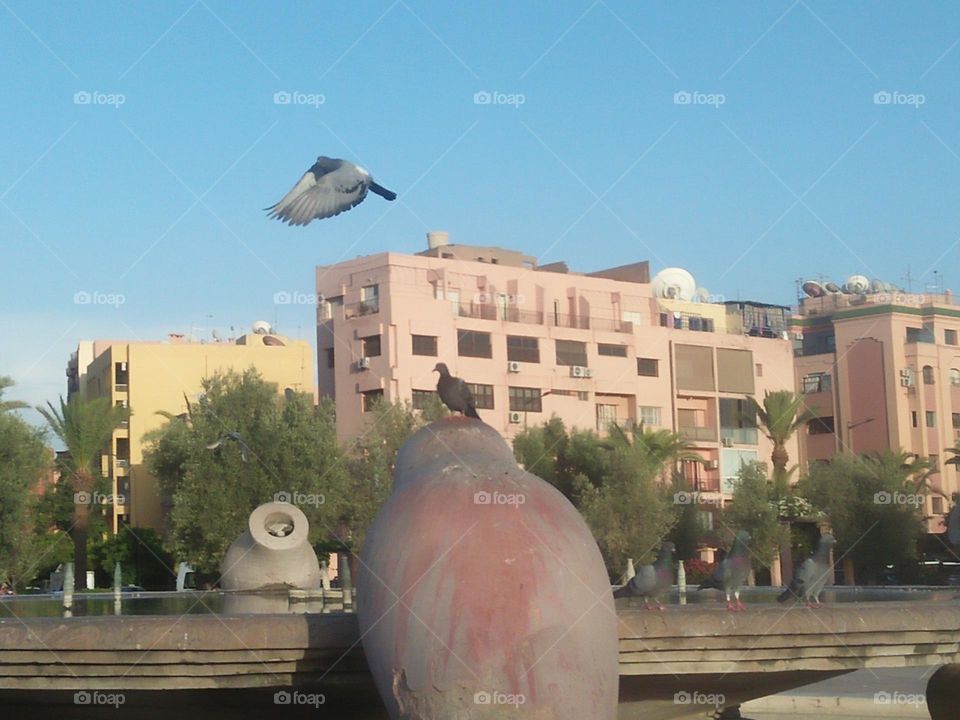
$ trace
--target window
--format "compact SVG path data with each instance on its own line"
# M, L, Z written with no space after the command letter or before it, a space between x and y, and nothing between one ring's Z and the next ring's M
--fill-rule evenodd
M952 427L955 429L960 429L960 413L952 413Z
M635 327L639 327L642 323L643 314L639 312L629 311L623 311L621 314L622 322L631 324Z
M539 388L517 387L509 387L509 407L510 411L526 412L542 412L541 392Z
M468 387L474 398L476 409L494 409L494 390L493 385L468 383Z
M638 409L639 417L639 421L645 425L654 426L661 426L661 408L653 406L639 406Z
M669 315L666 313L659 313L659 325L662 327L668 327L670 323L669 322Z
M929 365L925 365L922 369L923 380L924 384L934 384L935 380L933 367Z
M437 357L437 349L437 336L416 335L412 335L412 355Z
M342 294L341 296L329 297L324 301L323 319L328 320L334 318L335 311L339 308L343 308L344 303Z
M637 358L637 373L639 376L658 377L658 360L651 358Z
M486 358L492 358L491 333L462 330L458 332L458 352L459 356Z
M688 326L690 330L696 331L700 331L702 327L702 318L698 316L690 316L688 320Z
M826 416L824 417L815 418L808 423L809 434L813 435L822 434L831 434L835 432L833 416Z
M939 515L944 513L944 506L942 497L935 496L931 498L931 510L933 514L937 514Z
M926 411L926 427L931 428L936 427L936 415L935 411Z
M435 390L423 390L413 389L412 392L411 402L414 409L422 410L429 406L433 399L437 394Z
M908 327L906 339L907 343L930 343L934 342L934 336L933 329L925 325L923 328Z
M327 368L331 369L335 367L335 347L325 348Z
M379 286L375 284L362 287L360 299L361 303L358 310L360 315L379 312Z
M556 361L557 365L572 366L587 366L588 362L585 342L562 340L556 340Z
M755 366L755 373L757 377L763 377L763 365L760 363L756 363Z
M944 338L945 344L955 346L957 345L957 330L945 329L944 332Z
M365 391L361 393L362 397L362 408L363 412L371 412L377 404L383 399L383 389L374 389L376 390Z
M536 363L540 363L538 338L525 336L507 335L507 355L509 361Z
M934 473L939 472L939 456L936 454L928 454L928 460L930 471Z
M126 362L117 362L115 365L115 384L119 386L128 384L128 371Z
M608 431L610 424L617 424L617 405L598 403L596 406L596 429L601 432Z
M950 382L951 386L956 387L960 386L960 369L954 368L950 368Z
M453 316L458 316L460 313L460 290L447 289L447 298L450 303Z
M556 396L575 397L579 400L584 401L589 401L589 391L580 391L557 389L549 390L549 394Z
M381 338L379 334L361 338L362 354L363 357L377 357L381 355Z
M832 387L831 375L824 373L812 373L805 376L802 380L802 392L805 394L830 391Z
M918 415L917 411L911 411L911 413L912 427L917 428L918 426Z
M622 345L599 343L598 346L598 353L600 356L627 357L627 346Z
M704 390L711 391L715 389L713 362L713 348L708 346L683 345L679 344L675 348L675 357L676 387L680 390ZM749 368L748 372L752 393L752 361L750 352L733 351L746 356ZM738 373L734 373L735 379L740 379Z
M727 429L755 429L757 425L755 405L745 399L725 398L719 398L719 415L721 427ZM756 440L755 433L753 433L755 444Z
M698 510L696 515L697 519L697 523L701 530L710 531L714 530L714 512Z
M752 394L754 390L754 369L753 356L751 351L718 348L717 353L717 366L718 388L721 392Z

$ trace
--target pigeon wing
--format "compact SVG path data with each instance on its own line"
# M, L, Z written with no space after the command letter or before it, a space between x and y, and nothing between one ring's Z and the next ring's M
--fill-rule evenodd
M319 160L279 202L267 209L271 211L268 217L278 219L291 225L303 226L315 219L321 219L335 216L354 207L365 199L369 186L369 178L360 173L354 166L343 162L335 169L326 171Z

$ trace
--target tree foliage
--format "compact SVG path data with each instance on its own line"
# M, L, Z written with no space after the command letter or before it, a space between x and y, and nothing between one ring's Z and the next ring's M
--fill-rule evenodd
M902 452L887 451L882 453L864 456L841 455L826 463L812 465L808 475L801 480L797 490L828 516L837 542L836 552L838 557L848 554L854 565L857 581L866 584L876 584L887 566L892 565L901 577L909 576L916 563L918 541L924 532L922 517L923 499L928 467L925 461L917 460Z
M788 471L789 456L786 445L795 432L816 417L816 413L806 406L804 398L788 390L766 391L762 404L750 395L749 400L755 412L761 428L773 445L771 457L775 493L777 497L786 496L789 486L789 478L792 471Z
M750 546L754 571L769 569L781 546L789 540L789 529L780 522L778 508L774 494L763 465L757 462L742 465L735 481L732 501L723 514L723 523L731 535L742 529L747 530L751 536Z

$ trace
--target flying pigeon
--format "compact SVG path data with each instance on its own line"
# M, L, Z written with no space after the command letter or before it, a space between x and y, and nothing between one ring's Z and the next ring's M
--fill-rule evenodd
M732 547L727 555L714 571L712 575L699 586L698 590L710 588L720 589L725 593L728 610L735 611L746 609L744 605L740 600L740 589L748 577L751 567L751 562L749 554L749 542L751 538L747 531L741 530L735 536ZM735 598L736 603L731 601L731 595Z
M651 610L650 599L655 600L658 611L664 609L660 599L668 593L673 584L673 572L672 561L675 548L673 542L664 542L661 546L654 564L643 565L628 583L614 592L614 598L635 596L644 598L645 607Z
M270 211L268 216L295 226L305 226L315 219L321 219L335 216L354 207L364 200L369 190L392 202L398 196L375 182L369 172L360 166L341 159L319 156L316 162L281 200L264 210Z
M229 432L214 442L209 444L206 446L207 450L215 450L222 446L225 441L231 440L237 442L241 451L241 459L244 463L248 462L250 452L249 448L238 432L232 431L234 432Z
M445 363L437 363L434 370L440 374L437 386L437 391L442 402L452 411L459 412L468 417L480 419L477 413L473 396L468 386L462 379L452 376Z
M805 601L808 607L821 607L819 596L827 580L832 569L830 561L830 551L836 541L829 533L819 539L815 552L804 561L793 577L789 586L777 599L782 603L792 599L799 599Z

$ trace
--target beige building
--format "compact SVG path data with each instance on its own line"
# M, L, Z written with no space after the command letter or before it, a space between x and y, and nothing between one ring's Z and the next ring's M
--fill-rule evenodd
M646 262L584 274L572 272L562 263L538 266L534 258L507 249L449 245L445 233L430 233L428 250L415 256L386 252L316 269L316 289L325 300L318 308L318 392L336 399L338 432L343 439L363 432L367 412L376 398L411 401L416 408L436 389L434 366L439 360L471 384L481 418L509 439L526 426L542 423L556 413L567 425L606 431L610 423L639 422L684 433L708 462L687 464L685 471L696 488L719 499L744 460L768 460L772 447L744 413L747 396L762 397L765 390L795 389L791 343L786 338L787 308L756 303L710 302L705 293L669 284L673 275L690 276L674 268L651 280ZM797 458L796 444L788 450Z
M157 480L147 472L143 462L143 435L167 422L158 410L178 415L187 411L186 401L195 401L201 392L203 379L228 370L243 371L253 365L267 381L277 384L280 393L288 388L313 394L313 354L308 343L264 332L267 328L260 326L260 331L222 342L192 342L180 335L171 335L167 342L101 341L82 341L68 363L68 396L79 392L89 397L108 396L114 404L131 408L131 419L114 433L109 450L103 457L102 471L110 480L114 500L112 525L114 533L124 523L163 530L166 507L160 493Z
M801 434L801 459L806 463L827 459L840 452L865 453L899 448L930 460L936 470L931 479L931 487L949 496L960 488L957 466L943 464L953 456L945 450L955 447L960 431L960 308L951 293L915 294L888 290L855 294L831 293L803 299L791 325L795 339L797 384L808 405L822 417ZM944 513L949 509L949 501L935 491L925 497L930 532L943 532Z

